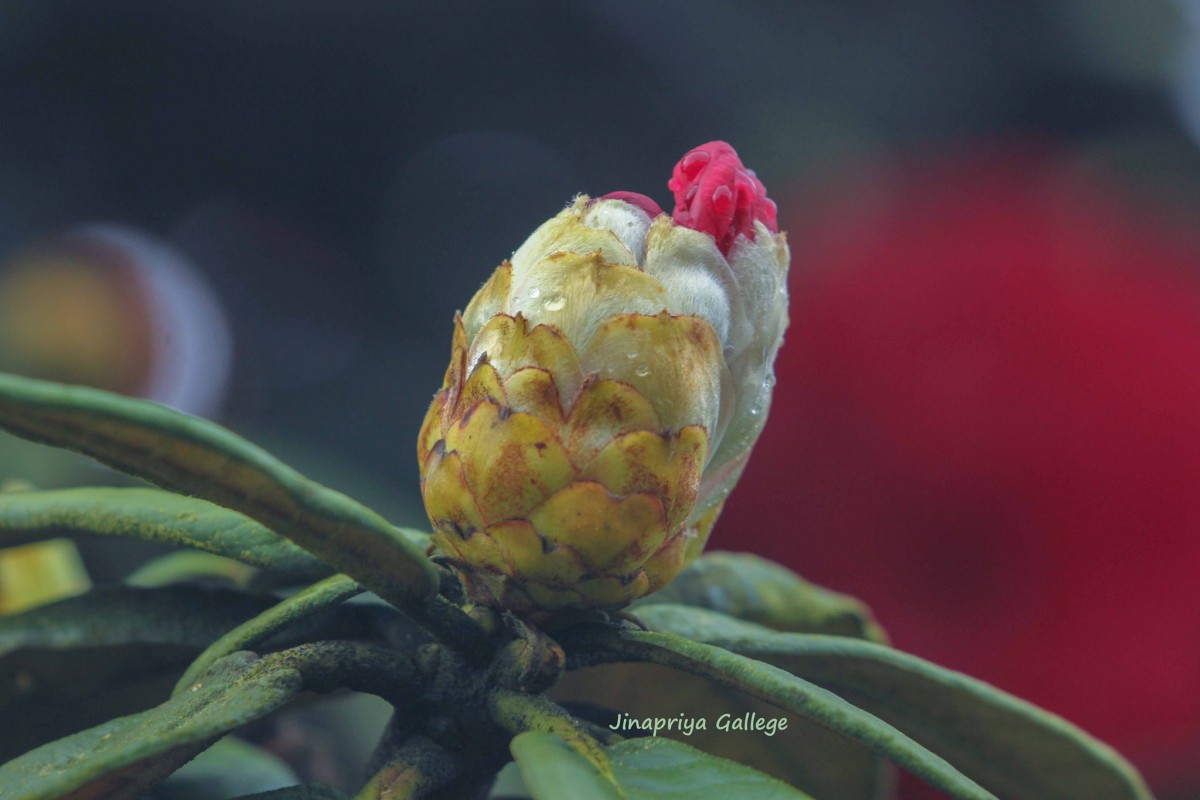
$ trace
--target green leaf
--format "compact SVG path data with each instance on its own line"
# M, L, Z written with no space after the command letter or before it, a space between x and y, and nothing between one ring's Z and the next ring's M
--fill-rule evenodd
M317 783L282 788L271 791L240 796L232 800L347 800L346 795L336 789Z
M872 800L885 796L891 788L891 770L885 761L864 746L802 717L790 717L787 734L768 737L754 731L718 731L714 723L724 715L740 718L748 712L767 718L779 716L777 707L732 688L714 685L710 680L649 663L600 664L566 673L552 692L560 702L581 703L625 711L637 718L675 719L682 713L691 719L703 718L707 723L705 730L694 729L689 736L669 731L661 734L683 740L701 750L746 764L797 787L817 798L836 797L845 800ZM686 630L688 638L706 640L729 634L731 629L721 623L732 618L688 606L664 605L642 605L636 613L651 629L678 632ZM738 632L751 629L770 634L769 628L734 620ZM607 725L617 720L613 717L596 721Z
M197 496L242 513L290 540L400 608L412 609L437 592L440 574L419 548L375 513L342 494L315 483L263 451L220 426L147 401L126 398L107 392L0 374L0 427L25 438L75 450L173 491Z
M552 691L554 699L588 710L585 715L594 722L606 727L620 723L617 712L601 717L596 706L614 709L640 720L647 718L674 719L705 720L703 731L697 723L689 734L678 730L659 732L659 738L671 737L719 757L730 759L782 780L817 798L837 798L841 800L874 800L885 796L891 785L891 771L885 761L860 744L801 717L789 714L787 730L769 737L758 731L721 731L716 726L721 717L742 719L747 712L768 719L782 716L777 707L735 689L717 685L707 679L652 663L624 663L599 665L567 672Z
M521 777L520 770L515 761L510 761L499 771L488 795L488 800L530 800L530 795Z
M0 795L6 800L43 800L68 794L75 800L87 798L135 798L228 732L272 712L294 697L302 689L302 674L276 658L259 659L251 653L238 653L215 664L196 688L153 709L111 721L34 750L0 767Z
M269 596L189 586L179 586L151 589L118 586L98 588L88 593L14 615L0 616L0 657L22 648L38 647L62 649L113 644L162 643L201 648L236 625L271 606L275 599Z
M304 550L242 514L199 499L149 488L78 488L61 490L0 493L0 543L3 547L65 535L126 537L191 548L230 558L252 566L285 574L299 580L312 580L329 575L330 568Z
M661 604L679 604L705 608L782 631L848 636L886 643L886 635L865 605L859 600L812 584L781 565L749 553L711 552L703 555L665 587L641 601L638 607Z
M526 732L513 739L510 747L520 771L522 788L535 800L564 798L565 787L570 787L570 797L582 800L728 800L732 798L753 798L757 800L809 800L809 796L775 779L737 762L713 756L682 743L664 738L650 737L625 741L607 748L619 788L614 787L592 764L562 739L545 732Z
M693 638L779 666L830 690L895 726L995 793L1008 798L1052 800L1086 797L1092 800L1146 800L1152 796L1135 769L1116 752L1059 717L969 677L886 647L833 637L776 633L710 612L664 606L644 610L640 617L651 628Z
M712 645L695 642L675 634L640 631L604 629L578 632L574 640L564 636L563 645L571 652L609 653L619 660L632 659L650 661L704 677L771 703L782 709L808 718L863 744L924 779L935 787L960 800L996 800L993 795L965 776L943 759L887 723L860 709L833 693L776 667Z
M154 789L153 800L211 800L217 797L230 797L250 791L263 792L284 788L292 788L299 780L288 764L277 756L231 735L220 740L169 777Z
M144 710L167 698L177 678L198 651L197 647L169 644L128 644L66 649L29 648L10 653L0 659L0 720L4 721L0 744L0 764L51 741L118 717Z
M0 763L53 739L162 701L186 665L214 638L270 606L273 597L183 586L157 590L107 587L18 614L0 616L0 718L9 722L0 741Z
M685 744L669 739L651 737L626 741L607 748L618 780L630 800L730 800L734 798L753 798L757 800L808 800L809 796L777 780L737 762L712 756Z
M362 588L353 580L344 575L334 575L299 592L233 629L214 642L200 655L179 680L173 694L182 693L195 681L197 677L219 659L238 651L253 648L295 623L336 605L362 592Z
M11 616L0 616L0 716L7 724L0 739L0 763L53 739L122 715L145 709L169 696L181 673L209 643L246 620L272 607L278 599L269 595L250 595L231 590L181 586L150 590L116 586L98 589L88 594ZM411 627L390 605L339 605L307 619L296 621L268 644L275 647L328 635L372 641L411 631Z
M277 608L281 601L273 595L187 585L149 589L124 586L101 587L90 592L16 614L0 616L0 663L15 652L36 649L66 650L136 644L166 644L201 650L255 616L274 609L261 622L263 631L286 640L321 638L325 635L368 640L414 635L411 624L382 602L331 606L332 598L350 591L344 577L338 581L330 581L319 590ZM0 704L10 687L0 684Z
M570 787L570 796L575 800L624 800L627 796L613 785L592 762L561 738L553 734L540 731L528 731L518 735L511 741L510 750L521 771L521 776L531 796L537 800L558 800L563 797L565 787Z
M202 583L206 585L219 585L237 588L248 588L260 573L258 569L226 557L204 552L181 550L152 559L138 567L125 578L126 585L142 588L156 588L181 583Z

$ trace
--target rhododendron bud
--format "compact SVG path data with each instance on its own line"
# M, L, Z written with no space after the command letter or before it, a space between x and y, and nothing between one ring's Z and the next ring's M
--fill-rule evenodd
M773 382L773 363L786 325L788 249L762 185L724 142L715 142L690 152L675 170L676 210L668 217L649 197L623 192L593 200L583 195L541 227L497 270L456 320L451 362L421 430L418 447L425 505L435 530L434 541L474 600L526 613L621 606L666 584L701 548L763 425Z

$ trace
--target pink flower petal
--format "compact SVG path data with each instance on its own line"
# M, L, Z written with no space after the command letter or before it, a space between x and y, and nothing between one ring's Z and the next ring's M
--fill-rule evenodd
M776 204L766 197L765 187L752 170L745 168L733 147L723 141L713 141L693 149L680 160L667 184L675 196L676 204L672 217L676 223L712 235L721 251L727 256L739 234L754 239L756 222L763 222L770 231L778 232Z

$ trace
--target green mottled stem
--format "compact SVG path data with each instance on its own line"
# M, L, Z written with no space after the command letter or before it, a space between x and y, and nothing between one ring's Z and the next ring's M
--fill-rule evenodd
M604 777L615 785L616 781L611 765L601 745L562 707L540 694L532 695L497 687L488 692L488 708L490 716L497 725L515 736L528 730L553 734L566 742L593 765Z
M455 779L460 774L460 765L455 757L445 749L423 736L418 735L410 738L394 753L355 796L355 800L416 800L429 797Z
M643 661L657 663L697 675L738 690L808 719L850 738L887 757L939 789L961 800L996 800L995 796L968 778L943 759L890 725L851 704L831 692L770 665L715 647L670 634L641 631L592 629L562 641L567 650L587 653L578 663L598 663L602 661Z
M578 725L580 729L602 744L607 747L617 744L625 740L625 738L607 726L597 724L585 719L578 717L572 717L573 721Z
M335 575L309 587L282 601L268 610L234 628L212 644L190 665L173 690L173 697L194 684L196 678L217 660L234 652L251 649L294 623L361 593L363 589L352 579L344 575Z
M462 654L470 662L477 665L485 663L490 659L498 643L498 638L485 632L478 623L461 608L439 594L435 594L425 600L421 608L421 616L417 620L439 640Z
M306 644L260 658L249 652L236 653L216 662L186 692L148 710L118 718L39 747L0 766L0 794L7 800L43 800L60 797L129 799L143 797L157 783L226 734L277 711L305 691L328 692L343 688L375 694L417 716L424 713L425 682L408 657L388 649L344 641L328 641Z
M380 646L344 641L323 641L301 645L262 657L263 668L280 667L297 670L302 676L304 689L321 693L344 689L376 695L399 707L413 708L424 703L428 681L413 664L410 656Z

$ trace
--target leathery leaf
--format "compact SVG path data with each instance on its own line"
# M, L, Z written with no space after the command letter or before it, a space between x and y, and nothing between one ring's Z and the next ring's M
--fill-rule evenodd
M970 779L941 757L894 727L827 690L769 664L714 646L669 633L609 630L580 631L573 640L562 641L568 653L593 651L608 660L629 661L648 661L702 677L770 703L785 711L811 720L867 747L919 776L937 788L960 800L995 800L995 796Z
M782 565L749 553L711 552L701 556L664 588L641 601L638 605L679 604L705 608L782 631L848 636L884 643L887 637L865 604L855 598L823 588L804 579Z
M77 488L0 494L0 547L59 536L118 536L191 548L226 557L299 580L310 580L330 574L331 569L309 553L260 524L239 513L200 499L151 488Z
M0 426L14 434L40 442L77 451L175 492L193 495L240 512L270 528L399 607L415 607L438 590L438 572L411 541L375 513L342 494L311 481L262 450L215 423L183 414L152 402L122 397L108 392L0 374Z
M271 713L293 698L303 687L302 673L275 660L263 659L245 651L218 661L191 690L145 712L119 718L43 746L0 767L0 796L7 800L37 800L50 797L67 797L77 800L96 798L135 798L231 730Z

